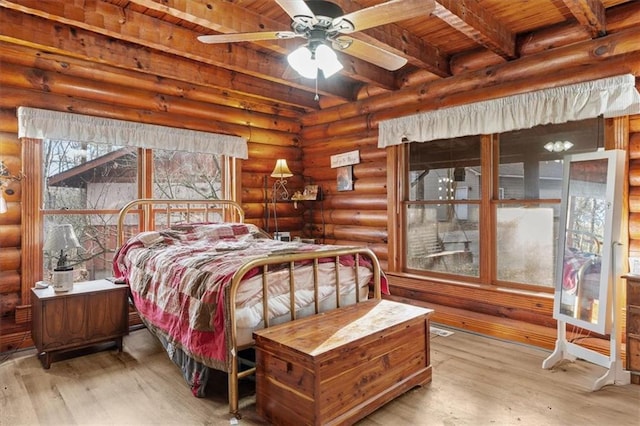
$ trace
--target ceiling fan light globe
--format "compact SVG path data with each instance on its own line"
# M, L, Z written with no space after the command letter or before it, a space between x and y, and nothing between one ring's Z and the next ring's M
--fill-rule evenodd
M309 61L301 66L296 71L302 76L309 79L314 79L317 77L318 69L317 62L313 59L309 59Z
M288 63L297 71L306 63L312 59L312 54L310 50L305 46L301 46L292 52L287 56Z
M333 64L330 64L330 66L325 65L319 68L323 71L324 78L328 78L332 76L338 72L343 69L343 67L341 63L337 62Z
M324 44L320 44L316 49L315 55L318 66L323 72L325 78L328 78L333 75L339 71L343 68L342 64L340 63L334 50Z
M312 57L312 53L307 46L302 46L289 54L287 57L288 64L301 75L306 78L316 78L317 74L317 66L316 62Z

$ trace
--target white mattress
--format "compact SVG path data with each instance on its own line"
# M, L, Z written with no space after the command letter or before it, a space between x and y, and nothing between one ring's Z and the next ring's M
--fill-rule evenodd
M258 275L242 282L239 287L236 299L236 340L238 346L245 346L253 343L252 331L264 328L262 294L262 276ZM290 321L289 269L271 272L268 276L269 300L269 324L273 325ZM296 268L294 276L296 319L315 314L312 265ZM320 313L336 308L334 263L319 263L318 270ZM341 266L339 269L340 285L340 306L356 303L355 292L355 268ZM372 276L372 271L368 268L360 266L359 271L360 300L366 300L369 291L368 284Z

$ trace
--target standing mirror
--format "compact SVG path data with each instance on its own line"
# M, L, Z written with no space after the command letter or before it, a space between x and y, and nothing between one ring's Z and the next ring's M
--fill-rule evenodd
M563 194L561 206L558 261L556 267L556 285L554 309L554 319L602 334L608 333L611 325L610 290L617 275L613 273L612 253L619 238L621 213L620 208L624 154L620 149L570 156L565 159L563 183Z

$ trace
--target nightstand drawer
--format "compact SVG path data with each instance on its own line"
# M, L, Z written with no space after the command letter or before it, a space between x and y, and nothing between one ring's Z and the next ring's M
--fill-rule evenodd
M636 281L628 278L627 281L627 305L635 305L640 306L640 281Z
M630 334L640 335L640 306L633 306L627 306L627 333Z
M628 335L627 340L627 369L631 371L640 371L640 335Z
M633 379L640 371L640 276L631 274L625 276L627 282L626 289L627 296L626 313L626 367L632 374L632 383L639 383Z

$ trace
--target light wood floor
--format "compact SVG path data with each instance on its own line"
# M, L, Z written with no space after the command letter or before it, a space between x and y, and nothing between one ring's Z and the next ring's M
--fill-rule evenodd
M566 363L552 370L542 370L540 366L548 351L504 342L455 330L454 335L447 337L432 336L433 381L428 386L411 390L361 421L360 426L405 425L640 425L640 385L608 386L597 392L589 392L592 381L603 373L603 369L585 362ZM7 353L0 356L0 425L127 425L196 425L229 425L230 421L226 399L226 378L222 376L207 398L197 399L190 394L177 367L170 362L158 343L144 328L133 332L125 338L125 351L106 350L53 363L49 370L43 370L33 350L21 351L5 360ZM244 387L239 425L264 425L255 412L255 402L250 381Z

